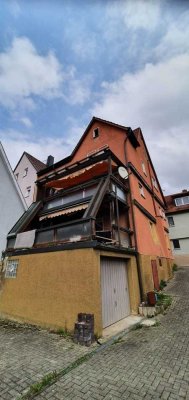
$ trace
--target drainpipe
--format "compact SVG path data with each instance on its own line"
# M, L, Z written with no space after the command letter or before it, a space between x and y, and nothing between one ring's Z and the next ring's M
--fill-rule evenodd
M142 282L142 277L141 273L139 257L138 248L138 244L136 232L136 226L134 212L132 199L131 192L131 188L129 174L128 175L128 179L130 198L131 210L132 220L133 224L134 232L135 248L137 252L136 257L137 270L139 283L140 299L140 301L143 301L144 299L143 287ZM128 169L128 173L129 172L128 161L127 159L126 148L127 141L129 137L131 128L128 128L128 134L125 139L124 142L124 149L125 163Z

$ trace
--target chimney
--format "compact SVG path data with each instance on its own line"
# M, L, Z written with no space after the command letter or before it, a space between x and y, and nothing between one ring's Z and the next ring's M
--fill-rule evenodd
M52 166L54 163L54 157L51 155L49 155L47 159L46 165L48 166L46 167Z
M182 192L185 193L187 192L187 189L183 189Z

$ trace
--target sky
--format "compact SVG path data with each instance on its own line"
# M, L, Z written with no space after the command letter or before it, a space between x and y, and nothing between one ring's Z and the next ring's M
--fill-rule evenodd
M93 116L99 117L134 129L141 128L159 179L165 195L178 192L184 189L189 189L189 9L188 0L41 0L0 0L0 138L13 169L24 150L43 161L51 154L55 157L55 162L69 155L73 149Z

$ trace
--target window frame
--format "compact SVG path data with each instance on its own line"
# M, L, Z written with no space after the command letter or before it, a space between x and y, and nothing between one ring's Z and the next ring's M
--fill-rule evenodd
M23 178L27 176L28 174L28 167L27 167L24 169Z
M18 259L14 259L12 260L8 260L6 264L5 271L5 276L6 280L8 278L13 278L13 279L17 277L17 271L19 263L19 260ZM12 273L11 270L11 266L12 268Z
M167 216L167 219L169 227L175 226L175 224L173 216ZM171 223L170 224L169 219L172 219L173 223Z
M142 197L145 198L144 188L142 184L139 182L138 181L139 192Z
M174 250L180 250L181 248L179 239L172 239L173 246ZM176 243L175 242L179 243L178 244L178 245L176 248Z

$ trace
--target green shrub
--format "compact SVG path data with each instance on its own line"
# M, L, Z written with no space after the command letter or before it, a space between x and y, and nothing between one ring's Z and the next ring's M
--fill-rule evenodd
M156 304L160 306L162 305L166 308L171 305L172 301L172 297L169 295L162 292L158 292L157 295L157 302Z
M168 285L167 284L164 280L161 280L160 283L160 290L161 290Z
M173 273L174 272L178 270L178 265L174 263L172 269Z

